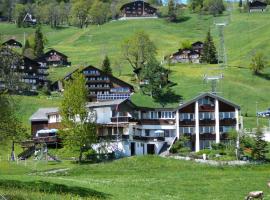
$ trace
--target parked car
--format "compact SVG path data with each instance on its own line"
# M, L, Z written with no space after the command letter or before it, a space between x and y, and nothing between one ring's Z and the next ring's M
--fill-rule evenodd
M268 110L260 112L257 112L257 116L260 117L270 117L270 108L268 108Z

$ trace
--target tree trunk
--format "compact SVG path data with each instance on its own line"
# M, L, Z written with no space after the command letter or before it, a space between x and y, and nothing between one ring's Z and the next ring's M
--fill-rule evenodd
M82 161L82 146L80 149L79 162L80 164Z
M15 155L14 148L15 150L14 145L14 139L12 142L12 145L11 149L12 147L11 154L11 161L15 161Z

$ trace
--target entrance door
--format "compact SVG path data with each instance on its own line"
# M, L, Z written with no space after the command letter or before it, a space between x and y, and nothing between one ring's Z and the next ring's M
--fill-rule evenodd
M132 142L130 143L131 155L131 156L135 155L135 144L136 143Z
M155 154L155 145L153 144L147 144L147 154Z

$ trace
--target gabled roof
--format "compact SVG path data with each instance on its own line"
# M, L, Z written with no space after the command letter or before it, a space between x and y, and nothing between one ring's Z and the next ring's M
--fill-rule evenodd
M260 1L256 0L256 1L249 2L249 6L250 8L255 7L266 7L267 5L267 3Z
M51 53L55 53L58 54L63 57L68 58L68 56L54 49L52 49L48 51L43 55L46 56L51 55Z
M181 105L177 108L177 110L181 109L191 104L196 102L198 100L205 97L213 97L211 98L217 99L222 102L238 109L240 109L240 106L227 100L224 98L214 94L210 93L204 93L200 95Z
M203 45L204 43L200 41L199 41L192 43L192 46Z
M120 10L123 10L125 7L135 5L133 4L140 3L144 3L144 6L148 6L155 10L158 10L152 6L148 3L141 0L137 0L139 1L135 1L127 3L121 6Z
M91 65L83 68L82 69L78 68L67 74L63 79L64 80L68 78L74 73L77 71L80 71L81 72L89 68L95 69L96 70L100 72L100 73L105 75L109 77L112 81L115 80L129 87L133 90L134 90L134 87L128 83L109 74L105 74L102 70L95 67Z
M136 106L136 105L132 103L129 99L118 99L116 100L105 101L95 102L88 102L86 106L86 107L91 108L100 107L115 106L120 105L124 103L127 103L135 108Z
M40 64L36 61L32 59L25 56L23 57L24 63L24 65L27 66L29 65L34 66L40 66Z
M59 112L59 108L55 107L51 108L40 108L30 117L30 121L48 121L48 115L53 113L57 113Z
M22 47L23 45L19 42L14 39L10 39L8 40L1 45L5 45L12 46L17 46Z

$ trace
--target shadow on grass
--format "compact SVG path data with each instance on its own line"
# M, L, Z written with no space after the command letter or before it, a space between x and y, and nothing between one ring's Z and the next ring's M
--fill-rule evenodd
M270 74L262 73L258 73L255 75L266 80L270 80Z
M47 193L60 193L77 195L81 197L95 197L101 199L105 199L110 196L110 195L91 189L82 187L74 186L68 186L66 185L49 182L43 181L37 180L39 181L33 181L27 182L16 180L0 180L0 188L5 188L20 189L30 191L35 191Z

